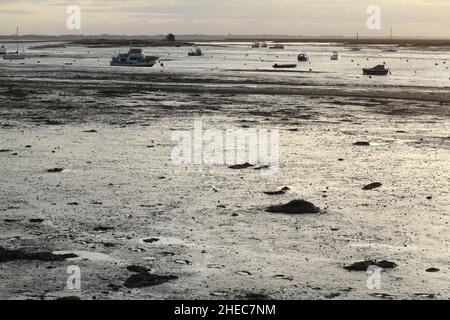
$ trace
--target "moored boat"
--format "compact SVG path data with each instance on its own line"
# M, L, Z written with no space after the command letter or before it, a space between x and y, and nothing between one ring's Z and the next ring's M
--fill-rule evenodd
M271 49L284 49L285 47L281 44L276 44L270 47L268 48Z
M298 57L298 61L303 62L305 62L309 61L309 56L306 54L299 54Z
M392 44L393 40L393 31L391 26L390 31L390 40L391 44L390 44L388 49L384 50L384 52L394 53L398 52L398 50L394 48L393 48Z
M275 63L273 66L273 68L279 68L277 69L286 68L296 68L297 66L297 64L281 64Z
M7 50L5 45L2 45L0 48L0 55L3 55L7 53Z
M385 76L389 74L390 72L389 68L388 70L384 65L378 65L372 68L363 68L363 75L370 75L381 76Z
M26 58L26 56L24 52L20 53L19 50L19 28L17 28L17 48L16 52L12 52L8 53L7 54L5 46L1 47L5 49L5 53L1 55L3 55L3 59L6 60L21 60Z
M340 55L338 51L334 51L331 57L331 60L336 61L340 59Z
M203 56L203 54L202 50L198 47L194 48L196 49L190 51L188 54L188 56Z
M391 45L388 49L384 50L384 52L393 53L399 52L398 51L398 50L393 48Z
M4 60L22 60L26 58L26 55L24 53L20 53L17 51L18 52L13 52L4 54L3 57Z
M143 50L139 48L130 48L129 53L120 53L113 57L110 63L112 67L113 66L122 66L143 67L153 67L158 61L159 57L155 56L145 56Z

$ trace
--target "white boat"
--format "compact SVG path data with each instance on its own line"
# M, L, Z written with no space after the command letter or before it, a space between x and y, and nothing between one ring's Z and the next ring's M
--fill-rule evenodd
M255 42L251 44L251 48L260 48L261 46L259 42Z
M158 61L159 57L155 56L145 56L143 50L139 48L130 48L129 53L120 53L115 56L113 56L111 62L110 61L111 66L122 66L143 67L153 67Z
M339 52L335 51L334 51L331 57L331 60L336 61L340 59L340 55Z
M26 58L26 56L24 52L20 53L19 50L19 30L17 27L17 48L16 52L5 53L3 56L3 59L6 60L21 60Z
M0 48L0 55L3 55L7 53L6 46L4 45L3 44Z

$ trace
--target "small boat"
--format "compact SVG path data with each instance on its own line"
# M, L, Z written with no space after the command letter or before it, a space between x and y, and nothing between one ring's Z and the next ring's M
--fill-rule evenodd
M12 52L4 54L3 57L4 60L22 60L26 58L26 55L23 53L19 53L17 50L16 52Z
M261 46L259 42L255 42L251 44L251 48L260 48L260 46Z
M270 47L268 48L271 49L284 49L285 47L281 44L276 44Z
M21 60L26 58L26 57L25 53L22 52L21 54L19 51L19 28L17 28L17 48L16 52L13 52L7 53L5 47L5 52L3 55L3 59L6 60Z
M353 48L351 48L350 51L355 52L360 52L361 50L361 48L355 47Z
M299 54L298 57L298 61L303 62L305 62L309 61L309 56L306 54Z
M390 70L385 68L385 66L383 65L378 65L373 68L363 68L363 75L370 75L381 76L385 76L389 74Z
M398 50L393 48L393 47L390 46L388 49L384 50L384 52L394 53L398 52Z
M261 44L260 42L260 47L263 48L267 48L268 46L266 42L262 42Z
M335 51L334 51L331 57L331 60L336 61L340 59L340 55L339 52Z
M394 53L399 51L398 50L393 48L392 46L393 38L393 31L391 26L390 31L390 41L391 43L388 49L384 50L384 52Z
M203 54L202 50L198 47L194 48L196 49L190 51L188 54L188 56L203 56Z
M2 45L0 48L0 55L3 55L7 53L7 50L5 45Z
M281 69L282 68L296 68L297 66L297 64L279 64L275 63L273 66L273 68Z
M139 48L130 48L129 53L120 53L112 58L111 63L110 61L111 66L122 66L143 67L153 67L156 63L160 57L154 56L145 56L143 50Z

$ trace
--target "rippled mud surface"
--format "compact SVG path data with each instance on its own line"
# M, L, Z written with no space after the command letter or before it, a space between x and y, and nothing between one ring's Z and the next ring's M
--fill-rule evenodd
M343 75L305 72L284 73L245 71L229 71L230 67L205 71L170 67L170 61L165 62L167 69L160 67L146 71L95 66L52 64L40 57L22 64L1 62L0 107L0 299L53 299L75 295L85 299L249 299L256 297L279 299L449 299L450 131L449 89L445 79L433 86L433 77L415 83L394 77L387 80L354 78L345 83ZM204 129L264 129L280 131L280 171L266 177L252 166L234 170L227 165L175 165L171 160L173 130L194 130L194 121L202 120ZM381 273L381 289L369 290L365 271L350 271L345 268L361 261L389 261L396 266ZM319 214L294 215L268 212L268 207L284 204L303 198L321 209ZM66 290L67 267L78 265L81 271L81 291Z

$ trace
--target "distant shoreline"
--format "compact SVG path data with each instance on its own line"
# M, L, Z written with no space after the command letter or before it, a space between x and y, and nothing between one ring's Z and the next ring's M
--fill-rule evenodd
M399 38L390 39L386 38L362 38L358 39L354 38L322 37L311 38L303 37L263 36L230 37L222 36L178 36L177 41L166 41L154 36L115 36L111 35L99 36L41 36L25 35L21 37L20 42L25 43L56 42L63 42L74 45L100 46L107 47L127 45L131 44L135 46L192 46L196 42L243 42L266 41L290 43L333 43L356 46L361 45L392 45L418 47L427 47L431 46L442 47L450 47L450 39ZM15 36L0 36L0 43L5 43L16 42Z

